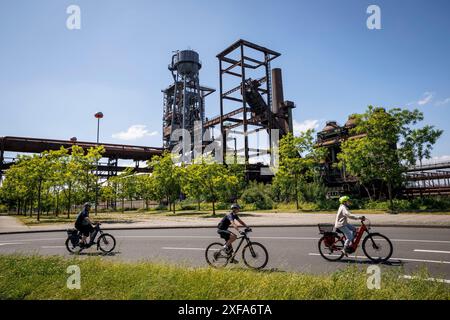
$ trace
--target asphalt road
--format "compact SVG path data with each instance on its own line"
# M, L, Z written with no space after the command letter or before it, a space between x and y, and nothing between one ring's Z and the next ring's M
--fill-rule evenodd
M108 231L117 238L117 245L112 255L103 255L93 247L83 252L82 257L100 256L104 259L113 260L140 261L144 260L174 262L186 265L201 266L206 266L204 255L205 248L212 242L219 240L216 230L211 228L193 228L187 229L120 230ZM283 271L298 271L312 273L322 273L331 272L350 264L355 264L362 267L369 266L369 261L364 256L361 249L348 258L344 258L341 262L329 262L323 259L318 253L317 243L320 236L317 229L312 227L283 227L273 228L262 227L253 229L250 238L265 245L269 253L269 262L266 268ZM398 228L386 227L373 230L384 234L390 238L394 247L394 252L389 262L383 268L399 268L405 275L409 275L423 266L427 267L433 277L441 279L450 279L450 230L433 228ZM5 235L0 235L0 254L9 253L17 253L70 256L64 245L66 234L61 232L50 232L48 233L36 233Z

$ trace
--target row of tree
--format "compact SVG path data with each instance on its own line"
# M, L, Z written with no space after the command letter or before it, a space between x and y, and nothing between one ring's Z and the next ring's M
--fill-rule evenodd
M101 189L101 200L114 202L137 199L145 200L146 206L151 201L166 203L169 209L175 212L176 202L185 197L191 198L197 202L199 209L201 201L207 201L213 203L213 214L215 214L215 205L216 201L231 202L237 199L244 185L244 166L238 165L224 166L207 157L188 165L175 164L171 153L167 152L160 156L155 156L148 164L152 174L135 174L131 168L120 175L109 179Z
M96 164L104 151L104 147L91 148L86 152L80 147L75 145L70 150L63 148L59 150L46 152L39 155L25 156L20 156L18 161L8 170L0 190L0 199L10 207L15 207L18 214L33 214L37 206L37 219L39 220L42 210L48 212L52 209L57 216L65 208L69 217L73 204L94 200L97 189L97 179L95 173Z

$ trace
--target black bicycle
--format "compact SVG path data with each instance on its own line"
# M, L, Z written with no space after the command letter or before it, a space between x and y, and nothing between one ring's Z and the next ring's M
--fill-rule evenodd
M268 264L268 253L265 247L260 243L251 241L247 235L253 230L247 227L244 231L240 232L238 239L242 239L234 252L228 252L224 247L225 243L216 242L209 245L206 250L205 255L208 264L216 268L225 267L229 262L236 261L235 258L240 248L245 241L247 244L243 247L242 254L242 258L246 266L253 269L262 269Z
M110 234L103 232L100 227L100 223L97 223L94 228L94 232L90 236L90 243L86 245L81 245L80 241L82 236L81 232L76 229L71 229L67 230L68 236L65 242L66 247L69 252L73 253L80 252L84 249L90 248L91 246L96 245L98 250L100 250L105 253L109 253L114 249L116 245L116 241L114 237ZM97 239L95 238L99 235Z

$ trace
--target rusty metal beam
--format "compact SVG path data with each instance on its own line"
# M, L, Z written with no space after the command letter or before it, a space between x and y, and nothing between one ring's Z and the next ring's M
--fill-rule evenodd
M234 43L217 55L217 58L222 58L229 54L235 50L242 46L245 46L261 52L271 54L269 55L275 56L272 58L275 58L281 55L280 53L258 45L248 41L247 40L239 39Z
M58 150L62 147L69 149L76 144L85 150L97 146L97 144L93 142L74 141L66 140L45 139L22 137L8 137L0 137L0 143L4 145L4 151L7 152L34 153L40 153L51 150ZM161 155L163 152L163 148L115 144L105 143L100 144L105 148L104 158L114 158L138 161L144 161L148 160L155 155Z

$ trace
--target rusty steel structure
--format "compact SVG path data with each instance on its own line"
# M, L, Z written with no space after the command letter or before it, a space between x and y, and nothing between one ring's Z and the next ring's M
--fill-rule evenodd
M450 195L450 162L441 162L439 163L430 163L409 168L406 178L407 182L405 187L403 190L403 194L408 197L425 196L433 196Z
M190 136L188 153L194 152L196 135L200 136L202 153L209 142L213 141L215 128L219 126L221 135L218 144L223 162L227 161L226 156L233 152L235 160L239 156L245 166L247 179L269 182L272 177L261 175L261 169L272 165L272 151L276 144L273 133L279 138L293 131L292 109L296 107L293 102L284 100L282 73L281 69L271 67L271 63L282 54L248 41L240 39L221 52L217 56L219 67L219 104L220 114L213 117L206 117L205 98L217 90L200 85L199 73L202 66L198 53L192 50L175 51L168 67L174 82L163 91L162 148L102 143L105 149L102 160L96 167L96 175L108 179L129 167L119 165L119 160L131 160L135 162L134 172L146 173L151 170L145 167L139 168L139 162L149 160L156 155L160 155L166 150L172 151L179 142L186 140L184 135L176 134L178 129L184 129ZM327 196L334 197L350 193L362 193L357 179L347 173L345 167L337 168L338 157L343 140L363 138L365 134L353 135L351 129L356 126L356 118L350 116L343 126L334 121L328 121L323 129L317 133L316 146L328 149L326 158L320 167L322 177L329 191ZM450 162L444 162L410 167L406 174L406 184L399 194L406 197L446 195L450 195ZM5 170L17 161L17 157L8 157L5 153L40 153L51 150L58 150L63 147L69 150L76 144L85 150L99 145L98 143L77 141L76 137L69 140L42 139L22 137L0 137L0 181ZM268 144L259 145L260 134L264 135ZM261 156L269 156L269 163L264 163ZM250 140L256 136L258 140L256 144ZM233 146L228 145L230 141L234 142ZM382 183L376 187L383 188Z
M202 149L214 139L214 131L216 127L220 127L220 138L214 142L220 151L219 158L225 163L227 154L233 151L235 159L239 156L245 163L248 178L258 176L259 168L271 164L258 162L264 154L271 156L271 151L275 143L272 139L274 129L278 131L277 139L292 131L292 109L296 107L293 102L284 100L281 68L271 68L271 62L278 57L280 53L242 39L237 41L217 55L219 61L220 105L220 115L212 117L205 117L205 103L204 98L216 90L199 85L199 72L201 64L197 53L191 50L177 51L173 56L169 69L175 82L163 91L164 96L163 115L163 147L169 150L180 144L179 134L173 139L175 129L184 129L193 136L199 130L194 128L195 121L201 123ZM261 148L259 141L261 132L266 137L267 144ZM252 144L248 139L256 135L258 142ZM189 146L192 152L195 141L191 140ZM229 141L234 141L234 147L227 146ZM237 139L243 146L237 149Z
M351 135L350 130L355 127L355 117L350 116L343 126L339 125L336 121L327 121L325 127L317 133L316 144L317 147L323 147L327 149L327 156L320 168L322 177L328 189L328 195L331 197L336 197L345 193L354 193L356 188L357 179L346 172L345 167L339 168L335 166L338 161L337 155L341 151L340 144L347 139L355 139L363 137L365 134L357 135Z
M273 144L271 130L279 130L280 137L292 130L292 110L295 106L293 102L284 101L280 68L271 70L271 62L282 54L242 39L237 41L216 56L219 60L220 110L220 116L209 120L205 122L205 127L220 125L221 134L223 138L222 153L224 162L228 151L233 148L228 148L228 141L236 138L230 139L230 135L240 136L243 140L243 148L234 152L242 153L246 166L250 164L251 158L259 158L262 153L270 155ZM262 131L267 133L269 143L267 149L261 150L259 145L251 149L249 142L249 136Z
M181 51L176 51L172 57L171 63L168 67L172 75L174 83L162 91L164 95L163 106L163 147L170 150L182 139L187 140L189 134L190 138L189 145L194 145L194 136L198 135L200 140L203 140L205 113L205 98L216 90L204 86L200 86L199 73L202 66L198 53L192 50L183 50Z
M280 53L242 39L237 41L217 55L219 62L220 100L220 115L207 119L205 115L205 98L216 90L199 84L199 72L202 66L198 53L192 50L175 51L169 69L172 74L173 83L163 91L163 148L101 143L105 148L105 152L96 172L99 176L108 178L127 168L118 164L119 160L132 160L136 162L135 172L148 172L149 168L138 168L139 161L145 161L156 155L162 154L164 150L172 150L177 141L172 141L172 135L176 129L184 129L195 137L195 122L200 123L200 133L202 148L213 138L215 126L220 126L221 137L239 136L244 142L244 147L237 150L236 137L232 138L235 142L234 147L235 156L239 153L245 161L247 177L257 178L263 164L256 162L251 163L251 158L256 158L262 154L271 154L272 141L265 151L258 145L254 148L248 140L251 135L262 132L267 134L269 141L273 130L278 130L280 139L285 133L292 132L292 110L295 106L293 102L284 100L281 69L271 69L271 62L278 57ZM44 139L23 137L0 137L0 176L16 161L18 157L7 157L4 153L40 153L51 150L57 150L63 147L69 149L75 144L85 149L97 146L99 143L78 141L74 138L67 140ZM232 148L227 147L227 140L219 145L223 152L223 159Z
M36 154L51 150L59 150L62 146L70 151L73 145L79 146L86 150L92 147L98 146L98 144L93 142L88 142L78 141L73 138L69 140L41 139L35 138L5 136L7 137L0 137L0 176L18 159L13 157L6 157L5 153L9 152L24 153L34 153ZM108 177L113 176L127 168L118 164L118 160L132 160L136 162L135 172L144 172L149 171L145 168L139 168L138 162L150 160L153 156L162 154L164 149L160 148L128 145L102 143L101 144L105 149L103 156L108 162L99 162L98 175L104 177Z
M339 125L336 121L327 121L325 126L317 135L316 146L320 147L324 147L328 150L326 159L322 164L320 168L323 179L328 189L328 197L336 197L347 193L364 193L358 185L358 179L348 174L344 165L341 169L336 166L338 160L337 156L341 150L340 144L347 139L356 139L364 137L366 134L351 134L351 129L355 127L355 118L350 116L347 121L343 126ZM450 162L441 162L439 163L430 163L409 167L405 175L405 184L403 188L398 190L398 195L408 197L450 195ZM382 188L382 184L374 181L374 185L378 188Z

